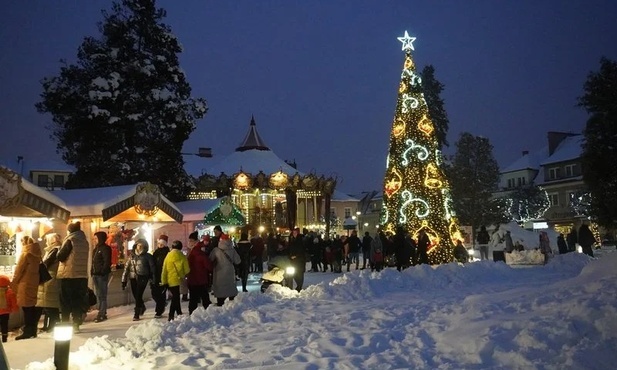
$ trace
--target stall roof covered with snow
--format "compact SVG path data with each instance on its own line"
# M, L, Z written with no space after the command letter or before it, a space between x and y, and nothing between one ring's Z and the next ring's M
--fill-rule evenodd
M50 192L34 185L12 170L4 166L0 166L0 215L10 217L36 217L55 218L67 222L71 213L65 202L61 199Z
M65 202L71 211L71 217L102 217L104 221L140 221L144 220L168 222L173 221L181 223L183 218L181 211L170 201L160 193L158 186L148 183L137 183L139 184L96 188L85 188L54 191L54 193Z

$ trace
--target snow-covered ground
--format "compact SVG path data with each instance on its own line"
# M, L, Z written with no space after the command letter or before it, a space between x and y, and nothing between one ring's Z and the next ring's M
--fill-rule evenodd
M250 293L240 293L234 302L185 315L173 322L152 319L152 303L148 304L146 319L133 326L130 306L110 310L110 320L102 324L86 323L72 341L71 369L182 369L197 368L220 369L578 369L611 369L617 360L617 254L606 249L596 260L574 253L555 257L545 266L513 268L500 262L484 261L465 265L415 266L400 273L392 268L378 273L362 270L344 274L322 273L306 273L308 287L300 293L276 286L264 294L260 293L255 280ZM18 342L11 340L4 346L12 368L53 369L53 340L40 337Z

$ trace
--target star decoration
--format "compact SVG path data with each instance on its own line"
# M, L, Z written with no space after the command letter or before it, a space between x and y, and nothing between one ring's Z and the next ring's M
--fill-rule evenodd
M403 44L402 46L402 50L405 51L415 50L413 44L413 43L416 39L416 37L410 37L407 31L405 31L405 33L403 37L398 37L397 39Z

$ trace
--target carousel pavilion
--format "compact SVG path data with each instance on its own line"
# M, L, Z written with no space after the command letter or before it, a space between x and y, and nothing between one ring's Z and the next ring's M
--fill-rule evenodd
M218 161L204 158L209 154L185 157L185 168L188 173L198 179L196 191L189 196L190 199L218 198L228 196L243 213L246 224L255 230L281 232L297 227L324 231L328 236L330 220L330 201L336 185L336 178L311 173L307 174L298 171L295 167L295 163L289 164L278 157L265 143L257 131L255 120L253 116L247 133L241 144L234 152ZM200 153L208 153L207 149L200 148Z

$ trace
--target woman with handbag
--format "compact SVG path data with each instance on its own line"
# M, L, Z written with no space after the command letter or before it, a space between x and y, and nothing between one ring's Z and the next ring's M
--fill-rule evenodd
M217 299L217 305L222 306L227 297L231 302L238 293L235 277L235 266L241 262L241 258L236 251L228 235L222 234L218 243L217 247L213 248L210 254L210 260L214 263L213 280L213 284L212 288L213 294Z
M39 285L38 290L36 308L37 306L37 323L39 317L44 313L43 326L42 331L47 332L51 332L60 318L60 303L58 282L56 278L59 262L57 258L57 254L62 243L62 239L60 235L56 233L46 235L45 240L46 244L45 251L43 258L43 262L52 279L44 283Z
M39 267L42 255L41 248L30 236L25 236L21 239L22 251L13 276L12 287L16 293L18 306L22 308L24 320L23 333L15 338L17 340L33 338L37 337L37 317L36 312L37 294L39 283Z

